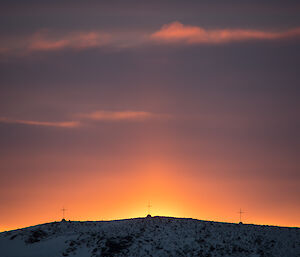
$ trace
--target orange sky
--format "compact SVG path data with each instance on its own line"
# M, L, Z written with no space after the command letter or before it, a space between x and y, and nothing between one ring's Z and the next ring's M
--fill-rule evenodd
M244 223L265 224L287 226L299 226L299 206L293 206L293 202L282 203L280 199L273 199L263 181L250 180L245 182L236 178L216 177L208 175L189 175L183 171L191 167L180 165L180 162L168 160L142 160L127 166L129 171L123 174L105 175L99 175L97 171L99 163L95 163L92 171L88 172L89 176L83 176L82 173L65 174L38 178L39 182L32 180L27 181L21 185L16 183L14 189L8 189L12 195L9 197L16 200L12 203L7 203L10 212L2 213L1 231L8 230L41 223L61 220L62 214L61 210L63 206L67 209L66 218L73 220L103 220L120 219L132 217L144 217L147 213L147 203L152 202L151 215L182 217L190 217L198 219L228 222L239 222L238 212L240 207L246 212L243 216ZM290 213L287 221L285 209L294 209L295 213ZM282 185L282 181L273 181L270 187ZM277 200L281 203L276 205Z

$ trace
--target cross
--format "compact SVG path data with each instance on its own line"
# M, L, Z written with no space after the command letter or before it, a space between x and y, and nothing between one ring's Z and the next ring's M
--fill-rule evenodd
M66 211L68 210L63 207L61 210L63 213L63 219L65 219L65 211Z
M149 201L147 206L148 208L148 215L150 215L150 210L152 206L151 204L150 206L150 201Z
M246 212L243 212L240 207L239 216L240 214L240 224L242 221L242 214Z

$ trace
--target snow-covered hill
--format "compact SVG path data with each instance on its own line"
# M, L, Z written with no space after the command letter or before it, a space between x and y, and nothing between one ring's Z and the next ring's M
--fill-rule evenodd
M52 257L71 256L75 257L120 256L128 256L132 257L139 256L203 256L207 257L232 256L241 257L245 256L258 257L300 257L300 229L267 226L221 223L182 218L158 217L111 221L85 222L57 222L44 224L22 229L0 233L0 257Z

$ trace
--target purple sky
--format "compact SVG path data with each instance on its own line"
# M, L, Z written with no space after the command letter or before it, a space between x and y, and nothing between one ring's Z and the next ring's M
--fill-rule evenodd
M300 194L299 138L300 82L300 4L294 1L228 1L155 1L46 1L12 1L0 1L0 206L8 206L0 215L4 228L16 226L8 217L20 218L16 212L20 202L35 201L22 197L36 186L55 187L55 182L44 182L44 177L57 175L62 178L72 176L72 172L87 177L97 168L98 179L108 173L117 173L124 177L136 160L173 162L178 165L180 174L194 177L195 181L201 176L206 179L214 178L217 182L228 179L239 180L245 189L245 199L252 194L256 197L256 205L251 202L234 203L232 207L238 210L245 205L253 213L251 222L275 223L300 226L299 198ZM265 202L272 203L268 208L275 212L284 207L287 213L266 217L255 213ZM250 180L264 185L251 191ZM103 161L105 168L99 168L99 160ZM72 181L67 181L67 186L72 187ZM58 210L63 203L58 202ZM221 194L216 187L216 194Z

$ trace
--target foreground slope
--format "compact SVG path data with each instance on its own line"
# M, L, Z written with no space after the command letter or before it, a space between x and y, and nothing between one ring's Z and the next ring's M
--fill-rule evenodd
M76 257L117 256L200 256L234 256L241 257L246 256L257 257L261 256L270 257L300 257L300 229L266 226L235 224L201 221L192 219L161 217L154 217L112 221L86 222L55 222L17 230L0 233L0 257L51 257L72 256Z

